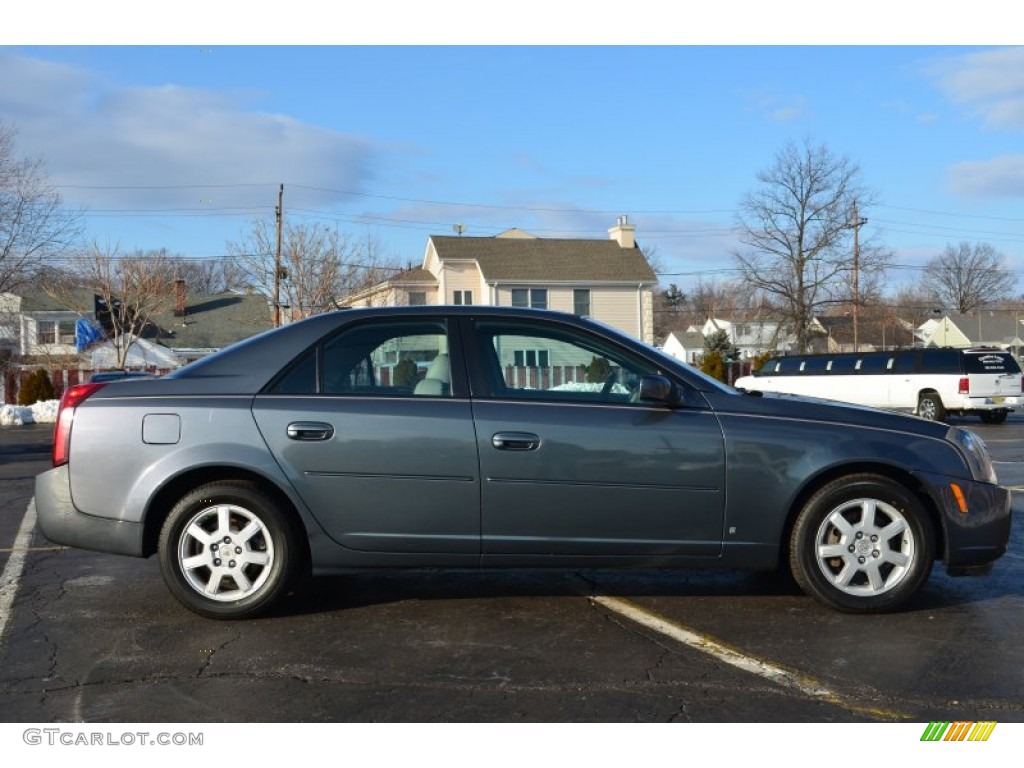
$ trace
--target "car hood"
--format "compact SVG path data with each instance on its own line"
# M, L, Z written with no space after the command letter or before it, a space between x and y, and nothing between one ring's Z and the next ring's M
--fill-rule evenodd
M734 413L810 421L835 423L912 433L942 438L949 429L948 425L923 419L910 415L842 402L791 394L750 392L740 391L734 394L705 393L710 405L719 413Z

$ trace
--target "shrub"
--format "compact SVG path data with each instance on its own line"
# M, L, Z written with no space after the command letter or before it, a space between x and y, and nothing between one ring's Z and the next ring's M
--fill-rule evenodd
M586 368L586 381L590 383L603 383L611 376L612 370L610 362L606 358L595 356Z
M775 355L769 351L760 354L755 357L752 362L752 372L758 370L770 359Z
M17 403L23 406L31 405L37 402L55 399L56 394L48 373L43 369L37 369L27 377L18 392Z
M724 361L722 355L717 351L706 352L703 358L700 368L702 372L715 378L722 382L726 382L726 374Z

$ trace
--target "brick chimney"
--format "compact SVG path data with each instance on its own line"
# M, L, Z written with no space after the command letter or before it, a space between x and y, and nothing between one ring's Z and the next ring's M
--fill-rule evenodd
M620 247L626 249L631 249L636 247L635 234L635 226L629 224L627 215L623 214L618 217L616 226L608 230L611 239L617 241Z
M184 317L186 313L186 283L184 279L179 278L174 281L174 296L175 304L173 313L175 317Z

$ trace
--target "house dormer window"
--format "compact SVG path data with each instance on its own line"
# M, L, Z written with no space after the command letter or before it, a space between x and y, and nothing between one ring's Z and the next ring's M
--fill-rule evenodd
M453 294L453 305L473 305L473 295L471 290L456 290Z

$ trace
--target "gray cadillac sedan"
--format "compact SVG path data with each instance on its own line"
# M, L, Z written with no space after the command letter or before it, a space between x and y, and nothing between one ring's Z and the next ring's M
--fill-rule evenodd
M969 430L870 409L734 390L603 325L560 313L504 307L419 307L344 310L314 317L249 339L160 379L76 385L64 393L54 435L53 468L37 477L35 498L42 532L55 543L133 556L158 555L167 586L187 608L210 618L248 618L271 608L303 572L326 573L375 568L789 568L802 589L823 603L848 613L890 611L906 603L928 578L935 559L955 574L983 574L1006 549L1010 527L1009 491L999 486L985 445Z

